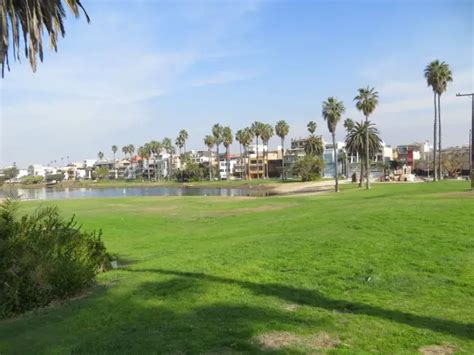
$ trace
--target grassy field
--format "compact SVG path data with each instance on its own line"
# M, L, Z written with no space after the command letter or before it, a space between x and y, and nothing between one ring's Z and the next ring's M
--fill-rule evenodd
M468 192L468 182L446 182L437 184L375 185L371 192L344 185L342 193L311 196L252 198L181 197L173 198L133 198L56 201L66 215L75 213L86 228L103 228L107 249L119 257L122 268L100 275L97 286L81 297L18 317L0 322L0 353L89 353L228 353L269 351L298 353L321 352L352 354L370 352L393 353L416 353L421 349L474 353L474 193ZM34 208L38 203L23 203L24 211Z

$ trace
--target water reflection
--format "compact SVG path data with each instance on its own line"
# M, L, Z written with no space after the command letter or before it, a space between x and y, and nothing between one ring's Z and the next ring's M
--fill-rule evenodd
M12 188L5 190L0 190L0 198L12 195L17 196L23 200L44 200L65 199L88 198L128 197L139 196L264 196L266 192L237 188L218 188L184 187L180 188L160 187L136 187L114 188L68 188L55 187L53 188L34 188L30 189L16 188Z

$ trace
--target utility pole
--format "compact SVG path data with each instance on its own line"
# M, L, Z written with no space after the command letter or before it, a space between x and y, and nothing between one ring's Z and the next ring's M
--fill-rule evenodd
M472 101L471 131L470 148L470 172L471 186L471 190L474 191L474 133L474 93L466 94L461 94L459 93L455 95L459 97L464 96L470 96Z

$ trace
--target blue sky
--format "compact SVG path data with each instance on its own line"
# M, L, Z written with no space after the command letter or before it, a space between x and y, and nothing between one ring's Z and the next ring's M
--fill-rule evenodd
M473 91L474 55L473 32L474 9L472 1L192 1L117 0L101 1L83 0L92 20L91 24L70 17L66 22L67 35L60 43L58 53L47 51L45 61L34 75L26 62L13 64L12 69L1 82L0 166L14 162L25 167L31 163L44 163L67 156L73 161L96 157L99 150L110 156L110 145L140 144L167 136L175 138L180 129L185 128L190 132L188 148L203 149L202 140L214 123L230 125L234 131L256 120L271 123L283 118L291 125L290 137L305 136L307 122L312 119L318 123L318 132L329 139L327 127L321 116L321 102L331 95L344 101L347 109L345 117L361 119L352 102L358 88L369 85L379 90L380 104L372 118L379 127L386 143L394 145L432 139L432 95L423 78L423 69L430 60L439 59L450 63L454 78L442 100L444 145L467 144L470 124L470 100L455 97L455 92ZM341 124L336 137L342 140L345 133ZM270 142L276 148L278 139Z

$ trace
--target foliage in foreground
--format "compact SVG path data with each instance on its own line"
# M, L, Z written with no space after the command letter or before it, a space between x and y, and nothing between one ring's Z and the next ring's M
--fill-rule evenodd
M77 224L74 217L67 221L62 219L56 207L41 207L31 214L19 217L17 213L17 202L7 198L0 206L0 318L29 310L35 307L47 305L53 300L60 299L73 295L90 285L97 273L109 267L109 258L101 238L101 232L85 232Z
M294 169L295 174L301 177L302 181L313 181L321 179L321 175L324 166L324 162L322 158L309 155L306 156L299 158L295 164Z

